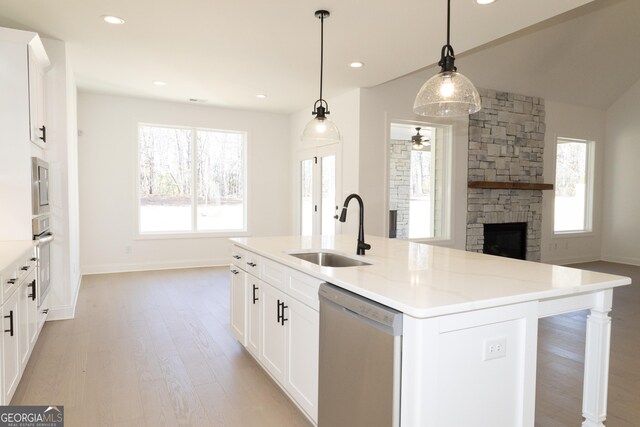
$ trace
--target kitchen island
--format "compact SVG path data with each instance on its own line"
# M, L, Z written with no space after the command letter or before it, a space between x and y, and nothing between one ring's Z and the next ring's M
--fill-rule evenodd
M584 427L605 426L611 318L607 315L611 309L613 288L631 283L629 278L557 266L498 257L404 241L366 236L372 248L364 257L356 255L356 240L353 235L303 237L292 236L231 239L236 246L272 265L280 265L321 281L325 281L399 311L403 313L402 367L400 413L402 426L474 426L509 427L534 425L538 318L585 309L591 310L587 323L583 409ZM295 257L290 254L321 250L349 256L370 264L356 267L323 267Z

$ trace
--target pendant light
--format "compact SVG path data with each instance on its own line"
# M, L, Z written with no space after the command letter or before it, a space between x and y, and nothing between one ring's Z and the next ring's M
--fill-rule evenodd
M310 142L327 144L340 142L340 133L336 125L327 117L330 113L328 109L328 103L322 98L323 78L323 34L324 20L330 16L329 12L325 10L319 10L315 12L315 16L320 19L321 23L320 76L320 97L314 104L312 115L316 116L306 125L301 138L305 142Z
M423 116L458 116L472 114L480 110L481 104L479 93L470 80L458 72L454 64L455 58L453 49L450 43L450 0L447 0L447 44L441 49L441 58L438 64L441 68L441 72L426 81L415 98L413 112Z

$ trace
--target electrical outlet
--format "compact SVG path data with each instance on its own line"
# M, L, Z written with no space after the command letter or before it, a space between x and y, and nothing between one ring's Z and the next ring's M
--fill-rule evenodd
M490 339L485 339L483 345L484 343L483 354L483 361L506 357L506 337L497 337Z

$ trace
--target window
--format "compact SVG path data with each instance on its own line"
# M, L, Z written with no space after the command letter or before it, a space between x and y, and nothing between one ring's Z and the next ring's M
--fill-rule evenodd
M554 217L554 231L559 234L564 233L587 232L591 231L593 159L593 141L564 138L558 138L557 142Z
M150 125L139 125L139 233L146 234L246 231L246 195L245 188L246 176L245 157L246 151L245 132L200 129Z
M394 238L423 239L449 239L449 210L450 202L449 179L451 157L449 152L451 133L450 127L437 125L419 124L391 123L388 157L389 161L389 237ZM418 127L422 138L420 143L415 144Z

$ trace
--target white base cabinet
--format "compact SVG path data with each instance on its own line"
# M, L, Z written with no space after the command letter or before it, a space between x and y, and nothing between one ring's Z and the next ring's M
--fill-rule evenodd
M246 273L235 266L230 267L231 276L230 299L230 310L231 316L230 323L232 332L238 341L244 345L246 345L246 334L245 330L246 326L246 311L245 307L246 303L246 289L245 279Z
M19 382L21 371L20 348L19 329L18 325L19 319L19 292L14 292L4 303L1 310L2 320L2 375L3 391L2 396L3 404L9 403L16 389Z
M2 324L0 343L0 405L9 405L23 373L40 332L42 325L40 321L36 295L38 283L36 279L34 251L32 247L23 252L21 256L0 271L0 320ZM45 305L41 305L40 310L44 309Z
M319 334L318 289L321 281L234 245L232 251L232 270L239 271L244 259L248 260L247 273L240 279L241 273L231 274L231 329L236 337L313 422L317 423ZM238 330L241 319L245 322L241 334ZM244 291L245 305L238 302ZM244 308L242 315L237 312ZM239 284L244 279L244 287Z

